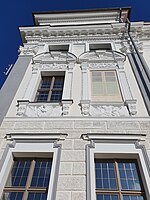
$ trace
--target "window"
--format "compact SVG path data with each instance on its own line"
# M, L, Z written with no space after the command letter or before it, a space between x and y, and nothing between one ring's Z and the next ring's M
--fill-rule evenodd
M145 198L143 187L142 185L140 176L139 171L136 160L129 160L131 161L125 160L111 160L95 159L95 167L96 187L96 192L97 200L144 200Z
M113 71L91 71L92 80L91 87L92 85L91 90L92 100L94 101L111 102L118 102L122 101L122 98L118 82L118 79L115 71L111 70Z
M49 48L50 52L55 51L68 52L69 50L69 45L50 45Z
M110 50L108 51L112 50L111 44L109 43L102 43L100 44L91 44L89 45L89 49L90 51L103 50Z
M47 102L45 101L52 102L60 102L62 98L63 87L64 83L64 76L42 76L41 82L40 84L37 92L35 101L40 102Z
M38 158L34 159L30 158L16 158L18 159L14 159L12 168L8 178L5 186L2 200L46 200L47 198L47 194L50 177L52 163L52 159L48 159Z

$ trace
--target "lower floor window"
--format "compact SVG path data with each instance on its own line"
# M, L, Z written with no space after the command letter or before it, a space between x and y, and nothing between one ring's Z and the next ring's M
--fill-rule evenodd
M136 160L111 160L95 159L95 167L96 187L96 192L97 200L145 200L145 195L138 167Z
M3 195L2 200L46 200L47 198L48 187L50 178L51 169L52 163L52 159L48 159L38 158L34 159L30 158L16 158L18 159L14 159L13 165L8 178L5 186Z

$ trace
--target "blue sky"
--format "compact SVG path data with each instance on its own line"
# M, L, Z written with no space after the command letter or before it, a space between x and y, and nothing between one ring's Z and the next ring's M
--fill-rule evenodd
M100 8L115 7L124 7L131 6L132 10L131 11L131 21L150 21L150 0L0 0L0 16L1 22L0 27L0 89L6 78L4 74L9 64L14 64L17 58L18 54L18 47L22 44L19 32L18 26L22 26L33 25L32 12L39 11L48 11L65 10L88 9Z

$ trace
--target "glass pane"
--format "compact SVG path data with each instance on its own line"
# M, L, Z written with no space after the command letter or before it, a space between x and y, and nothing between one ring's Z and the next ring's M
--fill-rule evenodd
M105 88L103 83L97 82L93 82L92 85L92 95L95 96L99 96L105 94Z
M110 194L112 195L108 194L97 194L97 200L118 200L118 195L116 195Z
M56 75L55 79L53 89L56 88L58 88L63 89L64 81L64 77L63 76L61 77L57 77Z
M47 193L29 193L28 198L27 200L46 200L47 198Z
M143 196L131 195L123 195L123 200L144 200L144 197Z
M101 162L100 160L96 160L95 162L95 166L96 182L96 188L99 189L106 189L113 190L117 189L116 179L115 172L114 163L112 162Z
M53 102L59 102L62 98L62 91L52 91L52 93L50 101Z
M50 88L51 82L51 77L43 77L41 83L41 87L39 88Z
M36 160L36 162L34 170L32 179L31 186L38 187L48 187L50 176L52 162L51 160L45 161L47 160L40 161L42 160Z
M118 164L120 177L122 189L125 190L141 190L140 180L139 179L136 166L136 163L130 162L126 163L128 162L120 162L119 160Z
M107 91L107 95L119 95L120 93L117 82L110 82L106 84Z
M31 161L27 160L19 160L21 161L17 160L19 161L14 161L14 164L10 174L7 181L6 186L25 186L26 184L26 182L28 175L30 167Z
M37 101L40 102L47 101L48 99L49 91L41 91L43 92L38 92L37 97Z
M3 196L2 200L22 200L23 194L22 192L6 192L8 193L4 193Z

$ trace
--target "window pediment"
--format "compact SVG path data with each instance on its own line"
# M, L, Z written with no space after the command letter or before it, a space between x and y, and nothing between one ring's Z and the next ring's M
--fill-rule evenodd
M114 62L124 62L125 60L125 55L122 54L118 52L112 51L107 51L95 50L97 51L92 51L86 52L80 55L79 59L79 63L80 61L81 63L86 61L94 63L105 62L111 63Z
M60 62L63 63L76 62L76 56L71 53L67 52L67 53L56 51L52 51L54 52L49 52L41 54L38 55L33 58L34 63L55 63L53 62L58 63Z

